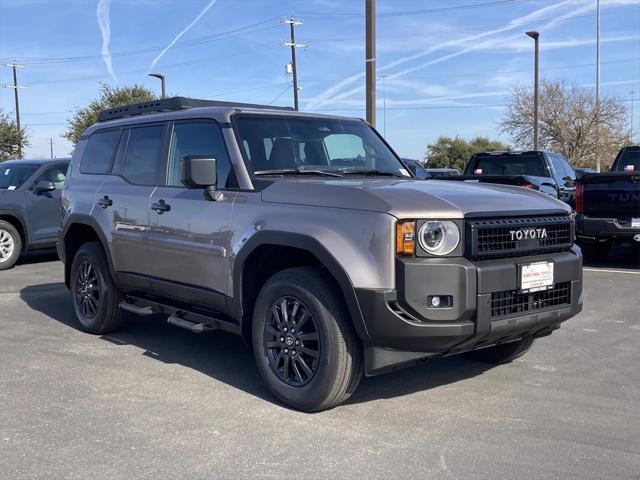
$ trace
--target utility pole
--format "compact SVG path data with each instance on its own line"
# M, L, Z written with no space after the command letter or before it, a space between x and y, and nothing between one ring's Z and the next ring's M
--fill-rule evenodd
M3 88L14 88L15 108L16 122L19 134L21 133L20 117L19 108L19 99L18 90L27 87L23 86L19 86L17 82L17 68L24 68L24 65L17 64L15 61L12 63L5 63L4 66L13 68L13 85L5 84L2 85ZM18 146L18 157L21 158L22 157L21 142Z
M54 158L53 147L53 140L51 136L49 141L50 145L50 158L52 159Z
M530 31L525 34L533 39L535 43L534 66L534 114L533 125L534 129L533 150L538 150L538 119L539 97L539 32L535 31Z
M599 150L600 142L600 130L599 126L600 118L600 0L596 0L596 88L596 126L595 124L596 132L596 170L599 174L601 170L600 152Z
M382 79L383 102L383 137L387 138L386 137L386 83L385 81L388 76L387 74L382 74L378 77Z
M159 73L149 73L148 76L160 79L161 83L161 97L162 99L166 98L166 86L165 82L166 80L164 75Z
M366 42L365 55L366 77L366 119L371 125L375 126L376 122L376 27L376 11L375 0L365 0L365 24Z
M280 44L284 46L289 46L291 49L291 68L293 81L294 110L299 111L298 93L299 93L297 72L296 53L296 48L306 48L307 44L302 43L298 45L295 41L295 26L303 25L303 21L294 19L292 15L291 19L283 18L280 23L289 24L290 28L290 41L281 41Z

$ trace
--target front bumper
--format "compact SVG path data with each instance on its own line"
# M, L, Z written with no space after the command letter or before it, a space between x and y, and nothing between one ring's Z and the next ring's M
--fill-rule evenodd
M547 335L559 327L562 322L578 314L582 309L582 253L575 245L570 251L535 256L472 262L462 258L414 258L397 260L397 290L371 290L357 289L356 293L370 339L365 349L365 369L368 376L382 373L404 364L413 363L428 357L450 355L527 337L539 337ZM532 293L524 312L508 313L501 311L496 315L496 302L492 303L492 294L502 292L514 292L518 290L518 265L551 260L554 264L554 285L564 285L568 289L566 300L558 304L551 302L535 302ZM426 298L432 295L451 295L454 304L449 308L428 308Z
M576 235L578 239L598 241L596 240L614 239L633 240L635 235L640 234L640 228L633 228L631 225L631 219L625 220L614 218L593 218L583 214L577 214L576 219Z

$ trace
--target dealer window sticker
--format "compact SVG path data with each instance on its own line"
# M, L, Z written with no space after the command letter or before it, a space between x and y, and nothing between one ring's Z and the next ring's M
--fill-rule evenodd
M625 167L625 171L630 172L634 171L634 165L626 165Z

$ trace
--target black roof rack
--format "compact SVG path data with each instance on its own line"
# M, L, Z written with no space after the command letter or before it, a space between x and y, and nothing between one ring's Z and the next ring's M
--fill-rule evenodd
M127 105L102 111L98 118L98 122L139 115L186 109L197 107L225 107L252 108L293 111L292 107L281 107L277 106L232 102L217 101L187 98L185 97L171 97L173 98L160 99L142 103Z

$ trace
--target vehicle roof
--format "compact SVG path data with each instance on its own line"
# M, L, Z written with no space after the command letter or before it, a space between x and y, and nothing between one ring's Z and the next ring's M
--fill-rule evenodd
M440 171L459 171L456 169L451 167L449 168L424 168L428 171L435 171L433 172Z
M39 165L39 166L51 163L54 163L64 161L70 161L70 158L64 157L65 158L43 159L13 159L4 161L0 163L0 165L5 165L9 164L13 165L20 164Z
M213 119L221 123L228 123L232 115L237 113L266 115L273 116L296 116L304 118L333 119L341 120L364 121L359 118L304 112L299 112L289 108L264 105L258 105L235 102L220 102L179 97L154 102L158 105L145 108L147 104L138 104L120 107L116 109L107 110L101 113L99 121L87 129L83 136L88 135L98 129L145 123L184 119L205 118ZM140 108L140 113L136 113L136 108ZM161 102L168 102L166 106ZM130 115L129 111L135 112ZM124 113L119 113L120 109Z

